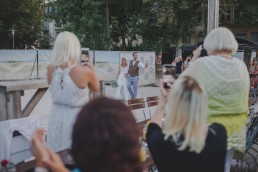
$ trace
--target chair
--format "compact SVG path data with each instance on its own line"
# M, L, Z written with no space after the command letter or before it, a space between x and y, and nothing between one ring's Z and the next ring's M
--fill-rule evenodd
M145 110L145 105L144 98L140 98L138 99L132 99L128 100L128 106L132 112L134 110L138 110L142 109L142 113L144 116L144 120L147 120L145 112L144 108ZM139 114L135 114L135 117L139 116L137 115Z
M147 97L147 105L149 110L149 114L151 118L152 116L153 113L151 111L151 107L157 106L158 104L158 102L160 98L159 96L155 96L151 97Z

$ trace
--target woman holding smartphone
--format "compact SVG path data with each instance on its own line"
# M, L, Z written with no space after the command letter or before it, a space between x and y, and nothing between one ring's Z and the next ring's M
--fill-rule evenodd
M194 55L189 66L180 76L190 76L198 81L206 90L208 97L209 116L208 119L210 123L215 122L219 123L225 126L228 136L228 149L232 148L243 153L245 151L246 129L248 106L248 102L250 83L250 77L245 63L234 56L238 48L238 44L232 32L226 28L220 27L211 31L205 38L203 46L198 47L193 53ZM204 47L207 51L208 56L199 58Z
M49 84L49 88L53 102L49 115L47 143L54 151L60 151L69 148L71 144L71 133L74 122L78 113L82 107L89 99L89 90L97 91L99 88L99 82L96 75L93 65L88 62L84 63L87 67L80 65L81 55L81 48L80 43L78 39L73 33L69 32L61 32L57 37L54 44L53 53L53 59L52 63L48 66L47 73L47 79Z

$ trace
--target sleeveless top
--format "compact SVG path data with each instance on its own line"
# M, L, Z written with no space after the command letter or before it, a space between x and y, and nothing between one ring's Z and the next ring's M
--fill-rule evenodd
M88 87L82 89L77 86L71 78L69 72L70 74L70 71L74 66L75 65L62 69L60 67L56 67L55 71L53 72L52 77L51 83L49 88L50 90L53 101L53 104L60 105L75 107L82 107L89 99L89 91Z
M53 102L49 115L47 142L50 148L57 152L66 149L70 148L72 139L71 138L73 126L76 119L77 115L83 106L88 102L89 98L89 91L88 87L82 89L77 86L73 81L70 76L70 70L75 66L71 66L64 69L57 67L53 73L51 83L49 88L50 90Z

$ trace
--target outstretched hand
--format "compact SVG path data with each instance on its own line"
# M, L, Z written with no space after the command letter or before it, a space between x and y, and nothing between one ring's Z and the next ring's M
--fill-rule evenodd
M167 102L169 90L165 89L163 85L164 84L162 79L160 79L160 84L159 88L160 86L161 98L159 102L163 104L163 103L166 104ZM171 89L172 84L168 86L170 86ZM166 83L169 84L171 83Z
M194 61L198 58L200 57L202 49L203 49L202 45L201 45L193 51L193 57L191 61L193 62Z
M41 167L45 167L44 162L43 164L43 159L49 160L50 158L47 151L46 150L44 143L44 130L42 129L38 129L33 133L32 138L32 151L36 159L37 165L37 166Z
M37 167L42 167L48 169L53 172L68 172L68 171L63 164L62 161L58 155L52 151L45 145L44 144L44 130L42 129L38 129L33 133L32 138L32 150L34 155L36 159L36 163Z
M68 172L68 171L65 167L61 159L58 154L57 154L48 148L46 148L47 151L50 158L51 159L43 159L43 161L44 165L48 168L46 169L50 169L51 172Z

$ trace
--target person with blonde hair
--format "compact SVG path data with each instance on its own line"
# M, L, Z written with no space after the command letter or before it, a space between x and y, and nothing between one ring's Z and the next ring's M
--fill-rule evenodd
M118 72L117 79L118 86L116 90L116 98L119 99L124 100L128 100L129 98L129 93L127 87L127 80L128 70L128 66L126 58L122 57L121 60L121 65L120 63Z
M47 73L47 78L49 85L50 83L49 89L52 97L53 103L49 115L47 143L54 151L58 151L66 149L70 147L71 143L71 133L74 122L78 113L82 107L89 99L89 89L96 91L99 89L99 82L96 76L95 71L93 65L88 62L84 65L86 66L80 65L81 52L81 48L80 43L78 39L73 33L65 31L60 33L57 37L54 44L53 52L53 59L52 63L48 66Z
M214 123L209 126L207 121L208 111L207 97L204 89L200 86L196 80L189 77L180 77L173 84L169 93L161 86L162 95L155 113L147 130L147 143L155 163L159 171L159 172L174 171L186 172L190 171L207 172L224 172L224 166L227 144L227 136L225 128L222 125ZM166 116L164 117L164 111L166 105L168 107ZM163 125L163 118L165 119Z
M250 80L247 68L244 62L234 57L234 55L238 48L238 44L232 32L228 28L218 27L220 28L213 29L206 37L203 45L207 52L208 56L199 58L202 50L202 45L193 52L193 57L191 63L185 71L180 76L190 76L198 81L206 90L208 97L208 113L209 115L208 120L210 123L215 122L219 123L225 126L228 136L228 149L232 148L243 153L245 151L246 127L248 108L248 98L249 94Z

